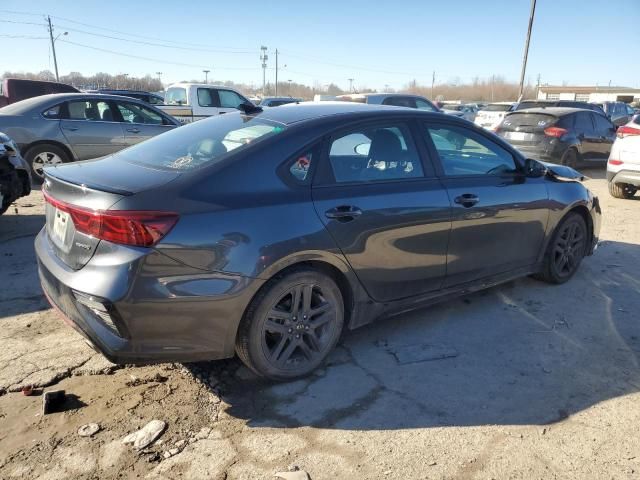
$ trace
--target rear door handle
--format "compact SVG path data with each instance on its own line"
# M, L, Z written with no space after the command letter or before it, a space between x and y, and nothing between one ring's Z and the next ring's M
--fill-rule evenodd
M71 131L76 131L80 128L78 127L70 126L69 126L62 127L66 130Z
M363 214L362 210L355 206L341 205L328 210L325 213L326 218L335 219L342 221L349 221L353 220Z
M476 195L467 193L459 196L454 199L454 202L461 205L466 208L469 208L473 206L479 202L479 197Z
M135 128L129 128L128 127L127 132L135 133L137 133L135 134L140 133L140 129L133 127Z

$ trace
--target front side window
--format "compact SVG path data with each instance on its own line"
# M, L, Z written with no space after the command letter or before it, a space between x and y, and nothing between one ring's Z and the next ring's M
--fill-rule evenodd
M218 93L220 101L220 108L237 108L241 104L245 102L245 99L243 98L235 92L228 90L219 90Z
M75 120L102 121L111 122L115 121L115 116L110 104L104 101L90 100L86 101L81 100L77 101L72 101L68 102L68 119Z
M417 109L421 110L432 111L437 111L437 110L434 106L434 105L427 101L422 99L416 98L415 101Z
M426 130L438 153L444 172L448 176L487 175L498 175L508 173L514 173L517 169L515 161L510 152L483 136L463 127L451 126L442 127L428 126Z
M141 105L125 102L117 102L117 106L124 122L129 123L144 124L161 125L164 123L161 115L154 111Z
M286 129L284 125L264 119L249 118L238 115L225 115L192 123L154 137L117 153L119 157L131 163L171 170L186 171L217 163L230 155L282 132Z
M412 108L416 108L415 101L410 97L405 97L393 96L388 98L383 101L383 105L397 106L402 107Z
M363 127L333 139L329 153L330 163L336 183L381 181L423 177L422 166L410 133L405 125L391 125L387 126Z

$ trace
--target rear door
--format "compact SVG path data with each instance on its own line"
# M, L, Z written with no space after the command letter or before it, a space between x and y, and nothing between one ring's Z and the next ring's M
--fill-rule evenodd
M493 140L489 135L485 135L465 126L434 122L423 123L423 135L439 162L439 171L452 203L452 227L448 250L447 275L444 287L462 284L489 276L527 268L536 263L543 242L548 218L548 194L544 178L526 178L512 153Z
M121 124L116 118L117 114L115 105L110 101L95 99L84 99L80 100L73 100L66 103L65 118L60 121L61 130L78 160L92 159L112 154L124 148L125 144L124 133Z
M593 121L594 114L588 111L582 111L569 116L569 117L573 118L573 129L575 130L575 134L580 143L579 147L582 158L586 160L590 160L595 158L598 156L599 144L599 139L596 133Z
M388 301L417 295L441 288L446 271L446 255L450 226L450 206L447 194L437 178L431 165L421 161L409 123L401 121L387 121L382 123L367 124L335 133L328 141L312 190L316 211L371 297L378 301Z
M592 114L594 120L595 136L597 139L596 150L594 158L601 159L608 159L615 137L616 128L612 122L603 115L597 114Z
M124 132L126 145L130 146L165 132L173 128L175 126L169 123L164 117L157 112L143 105L131 102L123 101L115 101Z

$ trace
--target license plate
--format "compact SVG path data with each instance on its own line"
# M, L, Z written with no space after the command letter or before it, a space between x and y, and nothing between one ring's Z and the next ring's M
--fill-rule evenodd
M69 214L56 208L54 215L54 218L52 232L52 240L56 243L61 246L65 243L66 234L70 220Z
M524 132L512 132L509 137L510 139L515 140L525 140L526 136L526 133Z

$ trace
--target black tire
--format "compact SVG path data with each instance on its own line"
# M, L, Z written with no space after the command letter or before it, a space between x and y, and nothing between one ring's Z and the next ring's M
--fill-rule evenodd
M540 280L550 283L557 284L565 283L574 275L586 253L589 244L588 239L589 234L586 223L581 215L571 212L557 226L546 252L542 271L534 276Z
M25 159L28 163L31 169L33 183L39 185L43 183L44 179L42 172L42 167L40 167L41 162L39 160L42 156L46 156L52 159L55 158L61 159L59 163L66 163L71 160L65 150L57 145L49 144L39 144L27 150L25 155ZM34 162L36 163L34 168Z
M566 152L563 155L561 159L561 164L572 168L576 168L578 163L578 153L575 148L568 148Z
M295 269L284 275L270 280L253 299L247 309L239 327L236 342L236 351L241 360L256 374L274 380L290 380L308 375L324 361L339 339L344 321L344 307L342 293L333 279L326 275L311 269Z
M616 198L630 199L634 196L638 189L638 188L634 186L629 184L621 183L608 182L608 187L610 195Z

